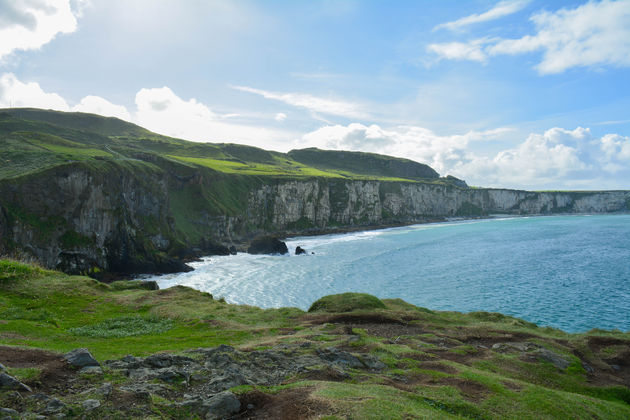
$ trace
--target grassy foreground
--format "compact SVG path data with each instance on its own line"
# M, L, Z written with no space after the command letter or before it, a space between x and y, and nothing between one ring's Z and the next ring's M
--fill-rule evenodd
M244 352L291 346L312 353L333 347L357 355L371 354L387 366L379 370L348 369L347 374L298 374L287 377L279 386L240 385L231 390L244 401L269 397L280 404L283 396L309 408L304 417L336 419L349 418L523 418L589 418L612 419L630 418L630 334L598 330L583 334L570 334L495 313L476 313L439 312L417 307L398 299L380 300L369 295L345 294L322 298L307 312L294 308L268 309L228 304L207 294L183 287L149 291L142 282L117 282L107 285L86 277L68 275L9 260L0 260L0 361L12 375L34 388L44 387L47 378L45 368L11 362L2 353L38 348L60 353L86 346L100 362L129 355L144 356L160 352L180 353L193 348L229 344ZM165 396L152 395L142 418L187 418L187 413L174 411ZM104 375L85 376L81 381L95 389L105 382L120 386L131 380L104 366ZM94 418L133 418L105 399L98 410L91 413ZM0 390L0 407L6 407L15 395L15 391ZM183 383L170 384L173 401L182 391ZM58 396L72 407L74 396L68 393ZM91 417L78 408L71 413Z

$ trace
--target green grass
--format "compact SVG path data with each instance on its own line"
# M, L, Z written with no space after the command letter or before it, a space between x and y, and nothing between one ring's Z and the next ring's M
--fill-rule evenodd
M313 303L308 310L310 312L335 312L339 313L344 312L349 312L357 310L362 310L385 309L386 307L384 303L379 299L368 294L360 293L342 293L344 294L329 295L321 298Z
M288 378L285 385L264 387L241 386L233 391L242 394L254 389L274 395L294 389L304 389L333 409L336 418L454 418L550 418L585 418L616 419L630 417L630 389L612 384L597 386L589 383L574 350L583 347L594 334L630 343L630 333L596 331L588 334L569 334L549 328L540 328L519 319L494 313L480 312L471 313L441 312L416 307L398 299L380 300L370 295L350 293L325 297L319 300L318 311L307 313L295 308L264 309L243 305L233 305L214 299L212 295L181 286L160 290L146 290L141 282L114 282L110 286L82 276L69 276L12 260L0 259L0 344L34 347L63 352L86 346L99 361L130 355L142 356L162 351L179 352L193 348L228 344L247 349L264 349L310 341L305 353L337 345L364 358L365 352L377 357L388 366L383 372L350 371L350 378L342 382L305 381L299 376ZM561 355L571 362L569 370L561 371L548 363L522 360L518 352L498 352L480 349L468 343L471 337L506 337L519 334ZM358 338L348 342L348 332L330 318L350 315L358 320L364 317L369 323L356 325L350 333ZM10 368L10 373L26 381L36 381L41 372L38 368ZM614 345L602 348L602 358L617 354L626 347L617 340ZM123 383L127 380L106 370L104 377L89 380ZM589 362L600 367L596 352L591 352ZM376 318L383 319L382 329L373 330ZM401 329L393 336L383 336L390 328ZM167 402L158 398L155 405L167 409ZM168 416L183 415L177 409ZM405 333L406 326L416 328Z

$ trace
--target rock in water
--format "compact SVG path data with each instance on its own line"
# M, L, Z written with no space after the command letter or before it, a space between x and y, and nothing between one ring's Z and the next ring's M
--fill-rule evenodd
M250 254L288 254L288 249L285 243L274 237L268 237L263 237L254 239L251 244L247 251Z
M88 349L84 348L79 348L69 352L64 355L64 359L71 365L77 367L96 366L100 366L98 362L94 358L91 354Z
M300 255L304 254L305 255L307 254L306 250L305 250L299 246L297 246L295 250L295 255Z

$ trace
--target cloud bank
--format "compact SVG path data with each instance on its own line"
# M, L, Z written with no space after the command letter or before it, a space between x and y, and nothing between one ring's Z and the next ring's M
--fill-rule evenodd
M514 55L538 52L542 53L542 59L535 67L540 74L556 74L575 67L585 67L596 68L601 66L630 67L630 0L604 0L599 2L589 2L572 9L564 8L554 12L544 11L532 15L530 19L535 28L535 33L514 39L488 38L473 39L463 42L435 43L427 46L427 50L442 59L468 60L485 62L491 57L501 55Z
M226 119L238 118L238 114L220 114L211 110L207 105L192 98L187 100L180 97L167 87L142 89L135 95L135 109L131 112L121 105L114 104L101 97L89 95L71 107L59 94L44 91L36 82L23 83L12 74L5 74L0 77L0 107L37 107L68 111L89 112L126 119L158 133L195 141L232 142L285 151L291 148L319 147L325 149L363 151L392 155L427 163L443 175L450 174L465 179L472 185L535 189L580 188L598 189L605 188L629 188L627 182L630 178L630 137L611 133L595 138L588 128L577 127L571 131L557 126L542 133L531 133L514 147L491 153L480 153L482 143L491 143L513 132L508 128L480 131L471 131L458 135L443 136L420 126L398 126L389 128L374 124L351 123L346 125L327 125L303 135L268 128L287 118L284 114L269 115L269 123L263 127L234 123L226 123Z
M580 127L570 130L556 127L541 133L532 133L514 148L502 150L495 154L483 155L474 151L476 142L494 141L512 130L504 128L486 131L471 131L462 135L441 136L425 128L412 126L402 126L391 129L385 129L377 125L354 124L326 126L305 135L296 143L297 147L317 147L325 149L364 151L387 154L410 159L430 165L442 175L450 174L465 179L473 185L535 189L546 188L628 188L627 183L611 184L610 179L630 179L630 138L614 134L608 134L600 138L593 138L589 129Z

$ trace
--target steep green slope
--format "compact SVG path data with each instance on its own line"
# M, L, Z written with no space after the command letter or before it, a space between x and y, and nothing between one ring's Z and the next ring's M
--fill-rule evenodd
M206 418L209 408L204 405L211 395L221 392L240 403L229 418L271 418L394 419L424 418L455 419L521 418L526 419L621 419L630 417L630 334L609 331L569 334L496 313L477 312L467 313L431 311L402 301L350 293L328 297L316 302L308 313L295 308L262 309L250 306L229 304L208 294L180 286L162 290L150 290L144 282L118 282L108 285L84 277L61 274L11 260L0 260L0 359L8 374L28 385L33 392L0 388L0 407L14 409L26 418L61 413L67 418ZM60 354L79 347L87 347L101 365L102 373L86 373L66 364ZM50 405L53 397L64 402Z

